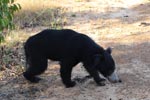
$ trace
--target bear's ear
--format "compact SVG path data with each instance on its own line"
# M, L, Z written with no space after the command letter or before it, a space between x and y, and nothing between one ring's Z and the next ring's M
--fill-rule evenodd
M112 53L112 49L109 47L105 50L110 54Z

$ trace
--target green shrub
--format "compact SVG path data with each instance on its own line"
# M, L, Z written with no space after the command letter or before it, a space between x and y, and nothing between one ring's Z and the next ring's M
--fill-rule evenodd
M4 30L10 30L14 28L13 19L14 13L17 11L21 9L21 8L20 4L16 3L14 3L14 0L0 0L0 44L4 39Z

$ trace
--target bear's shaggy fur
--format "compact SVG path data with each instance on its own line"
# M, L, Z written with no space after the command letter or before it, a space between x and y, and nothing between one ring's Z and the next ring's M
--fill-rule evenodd
M90 76L94 78L95 82L99 85L104 85L100 82L104 80L99 76L99 72L100 73L105 77L106 77L113 73L115 69L115 64L113 59L111 55L111 50L109 47L106 51L100 46L94 42L91 38L83 34L68 29L56 30L47 29L31 37L26 41L25 46L24 45L26 59L27 67L26 71L23 74L26 79L32 82L37 82L41 79L36 76L42 74L47 68L47 63L48 59L61 62L60 63L60 75L62 79L62 81L66 87L73 87L75 84L75 82L71 80L71 73L74 66L80 62L82 62L85 68L90 75Z

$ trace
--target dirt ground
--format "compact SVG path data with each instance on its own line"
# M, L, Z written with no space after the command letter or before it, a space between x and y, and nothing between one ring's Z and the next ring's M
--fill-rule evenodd
M66 17L69 23L63 28L69 28L86 34L93 38L97 43L105 48L109 47L109 46L113 48L113 56L115 60L116 64L117 71L119 75L123 82L121 83L112 84L106 81L106 86L101 87L96 85L94 81L90 79L83 83L77 83L76 87L70 88L65 88L61 81L59 74L59 65L55 62L50 62L48 70L41 76L44 79L37 84L32 84L28 82L24 79L22 75L16 77L5 79L0 81L0 100L54 100L150 100L150 18L150 1L144 0L70 0L66 1L61 5L67 9ZM82 64L78 64L73 71L72 78L83 77L88 75L82 66ZM58 2L62 1L56 0Z

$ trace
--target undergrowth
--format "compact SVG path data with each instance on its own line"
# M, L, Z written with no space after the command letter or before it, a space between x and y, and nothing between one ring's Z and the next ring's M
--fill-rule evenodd
M27 38L31 35L33 35L30 33L34 33L41 30L40 29L39 27L43 27L53 29L62 29L64 25L68 24L67 23L67 19L65 17L66 9L61 7L60 5L55 3L55 1L44 0L30 1L20 0L15 1L17 2L21 5L22 9L18 12L15 14L14 21L16 28L15 30L5 36L5 41L1 44L0 45L0 80L3 79L4 79L10 76L14 76L18 75L24 71L25 61L24 51L23 46ZM36 28L36 32L35 29L33 32L33 28Z

